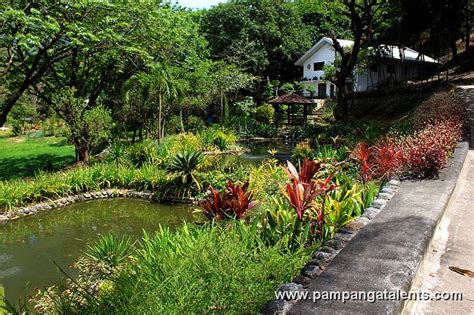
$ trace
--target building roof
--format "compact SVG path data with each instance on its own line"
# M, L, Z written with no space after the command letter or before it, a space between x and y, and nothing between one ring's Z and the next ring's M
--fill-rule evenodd
M390 45L380 45L378 52L382 58L387 58L414 62L427 63L440 63L433 58L426 55L420 53L410 48L406 47L401 47Z
M378 51L379 57L386 58L407 61L411 62L428 63L440 63L433 58L426 55L420 53L410 48L406 47L401 47L390 45L380 45ZM325 44L333 45L332 39L327 37L323 37L299 59L296 61L295 65L300 66L304 66L304 63ZM340 44L343 48L352 46L354 42L350 40L337 39Z
M285 104L289 105L294 104L312 104L311 100L308 99L296 93L292 92L279 96L278 96L268 102L271 104Z
M295 64L295 65L299 66L303 66L307 59L308 59L325 44L333 45L333 43L332 39L327 37L323 37L299 59L298 60ZM338 39L337 39L341 46L344 47L348 47L352 46L354 42L350 40Z

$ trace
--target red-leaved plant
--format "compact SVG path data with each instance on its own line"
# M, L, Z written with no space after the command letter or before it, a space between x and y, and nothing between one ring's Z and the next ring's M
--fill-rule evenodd
M201 212L209 219L218 221L229 218L240 219L244 217L248 211L255 207L256 203L253 199L253 194L248 189L249 184L247 183L241 186L229 181L226 186L223 192L220 192L211 186L209 187L210 193L209 197L202 202L200 206L204 209Z
M299 220L303 220L306 211L315 206L316 198L319 196L325 197L328 192L335 189L335 185L331 183L331 177L327 177L324 181L317 179L316 176L321 169L321 163L304 159L299 171L297 171L294 165L288 161L288 166L285 170L290 180L285 187L281 187L281 191L288 201L291 206L295 211ZM318 215L318 225L322 224L324 217L324 213ZM321 206L321 211L324 212L324 210Z
M401 175L419 178L426 178L438 176L439 172L446 164L449 152L453 151L462 134L462 128L463 122L457 117L448 119L437 120L430 123L426 121L423 128L416 130L414 134L396 139L393 136L382 139L375 146L370 146L365 143L359 143L352 152L352 158L358 162L360 174L365 183L373 178L387 179L395 175Z

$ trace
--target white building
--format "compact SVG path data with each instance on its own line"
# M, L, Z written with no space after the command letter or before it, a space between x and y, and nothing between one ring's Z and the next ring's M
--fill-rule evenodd
M438 66L439 62L432 58L417 52L409 48L400 48L396 46L381 45L373 55L368 58L368 65L363 69L356 69L354 75L353 87L354 91L359 92L369 91L383 85L422 79L435 72ZM324 78L324 66L333 64L336 57L336 52L333 46L333 42L331 38L324 37L320 40L299 59L294 65L303 66L303 82L305 86L312 86L316 92L316 97L319 98L335 97L335 85ZM339 39L338 41L343 48L348 49L353 45L353 41ZM305 96L310 96L310 92L305 91Z

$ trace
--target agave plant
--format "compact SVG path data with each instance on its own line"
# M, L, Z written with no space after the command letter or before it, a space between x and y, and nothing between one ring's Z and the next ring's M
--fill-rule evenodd
M185 187L194 185L200 192L202 187L199 179L196 174L196 171L199 167L203 159L202 153L198 151L184 151L177 154L172 158L167 170L180 176L180 184Z
M219 192L211 186L210 189L210 196L201 203L203 210L201 212L209 219L219 221L228 218L240 219L244 217L248 211L255 207L256 203L253 199L253 194L248 189L249 184L247 183L241 186L229 181L226 186L223 192Z

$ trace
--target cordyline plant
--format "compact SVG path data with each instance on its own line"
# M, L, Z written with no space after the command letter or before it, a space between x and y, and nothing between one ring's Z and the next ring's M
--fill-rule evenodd
M351 155L353 159L359 163L359 171L363 181L365 183L376 177L386 180L401 171L403 164L403 151L392 137L386 137L379 141L374 146L370 146L366 143L359 143L354 149Z
M201 212L210 220L214 220L218 221L229 218L240 219L244 217L248 211L254 208L257 202L252 200L254 195L248 190L249 183L246 183L242 186L235 184L230 180L222 193L210 186L209 189L211 193L209 197L201 203L202 210Z
M327 193L335 189L335 185L331 183L331 175L324 180L317 179L317 175L321 168L321 163L312 160L312 162L305 158L298 172L292 163L288 161L288 166L285 170L290 180L285 187L281 187L281 191L288 201L291 206L296 212L299 221L303 221L309 210L314 210L317 214L316 218L312 218L314 225L318 226L321 233L325 217L324 208L324 203ZM317 197L322 197L322 201L321 205L317 205Z

